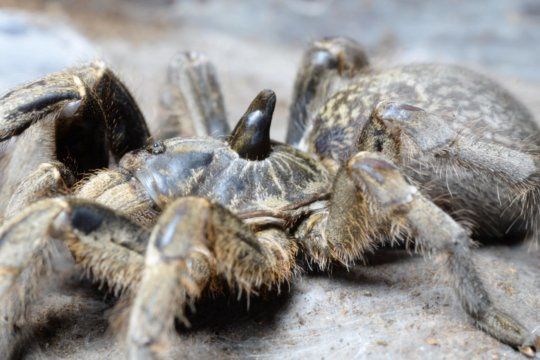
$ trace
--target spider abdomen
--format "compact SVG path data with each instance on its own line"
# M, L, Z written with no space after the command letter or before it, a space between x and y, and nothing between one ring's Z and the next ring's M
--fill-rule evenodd
M434 64L416 64L381 70L366 70L350 80L346 87L338 91L323 104L304 135L302 146L322 157L328 157L342 162L357 151L356 146L357 139L375 107L380 102L386 100L410 104L421 108L428 112L443 116L448 119L450 126L458 131L481 132L483 136L508 145L521 141L532 142L531 137L538 129L527 109L508 92L494 81L462 67Z

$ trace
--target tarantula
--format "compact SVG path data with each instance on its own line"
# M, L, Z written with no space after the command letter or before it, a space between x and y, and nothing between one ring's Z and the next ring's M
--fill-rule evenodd
M478 276L470 247L472 240L521 238L534 234L538 224L539 188L538 158L533 151L538 144L538 129L526 109L506 91L490 80L460 67L436 65L411 65L382 70L372 69L359 45L346 38L328 38L312 43L305 53L295 84L286 145L270 139L269 132L276 99L272 90L262 90L230 133L214 68L203 56L188 52L177 56L169 70L168 87L163 100L163 133L175 137L146 144L150 135L142 115L125 86L100 62L52 75L12 90L0 98L1 210L5 217L0 232L0 297L5 311L0 348L3 354L12 351L13 339L24 325L25 306L36 294L38 279L47 268L52 239L60 240L91 277L132 299L126 340L130 358L157 358L166 355L175 318L187 322L185 308L204 293L226 285L248 295L289 281L302 263L326 269L332 264L350 265L381 244L404 240L419 252L439 255L434 257L447 272L463 308L479 329L531 356L540 344L540 338L527 331L514 318L494 306Z

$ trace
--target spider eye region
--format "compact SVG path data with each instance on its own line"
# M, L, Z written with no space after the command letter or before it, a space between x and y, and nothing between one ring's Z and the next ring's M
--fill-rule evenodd
M163 141L162 140L158 140L151 145L148 145L146 149L149 153L156 155L163 153L166 151L166 147Z

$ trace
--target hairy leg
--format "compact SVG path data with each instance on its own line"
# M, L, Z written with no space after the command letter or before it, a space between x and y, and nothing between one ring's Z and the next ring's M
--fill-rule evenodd
M74 180L70 172L62 163L56 162L52 164L43 164L19 185L10 201L6 214L6 222L0 230L0 301L4 310L1 315L5 322L0 330L0 353L11 353L25 336L25 316L27 307L48 283L46 276L51 275L50 257L58 245L53 239L61 239L71 252L75 260L92 279L106 284L115 294L136 285L142 269L143 258L140 254L144 252L148 235L144 229L119 215L115 211L128 216L142 226L152 226L157 216L151 200L135 181L130 181L129 175L111 170L99 172L77 187L78 196L88 200L62 199L47 199L37 203L40 199L67 192L66 185L70 186ZM115 209L111 210L94 203L94 201Z
M317 262L332 260L347 264L359 258L362 254L384 241L392 241L398 239L414 239L415 250L424 253L433 253L435 259L442 259L441 263L453 283L453 287L464 310L473 320L478 327L502 342L518 348L525 354L534 354L534 347L540 345L540 338L534 336L512 317L494 306L477 273L470 248L471 242L468 232L448 215L424 196L400 174L399 170L379 153L361 152L354 156L339 170L334 187L334 197L331 201L331 206L318 229L311 228L313 235L318 237L317 242L322 245L306 247Z
M170 205L162 215L152 233L146 256L146 263L143 277L132 308L128 336L129 356L133 359L159 358L167 352L169 336L174 332L174 317L176 316L185 322L184 307L194 301L201 293L215 274L224 277L230 285L249 295L257 288L275 286L290 279L294 265L296 246L279 230L270 230L254 233L235 216L225 209L202 198L181 198Z
M78 184L75 193L78 198L96 202L114 210L126 216L142 226L150 228L155 224L159 211L148 194L138 181L129 173L115 170L103 170L93 175L89 179Z
M166 85L160 103L161 113L159 117L163 123L159 125L160 130L159 137L164 139L179 136L185 137L202 136L224 137L229 134L230 130L226 117L224 103L215 68L204 55L193 52L180 52L171 62L168 69Z
M294 145L298 144L306 129L313 113L319 108L328 97L328 91L325 87L330 86L327 82L331 80L351 78L360 70L368 65L367 57L359 44L347 38L339 37L334 37L313 41L305 52L301 61L294 85L293 94L288 123L287 143Z
M37 123L49 123L48 137L52 141L53 153L57 159L67 165L78 175L90 170L107 166L109 158L109 149L116 160L128 151L143 147L150 135L143 117L137 105L127 89L113 73L101 62L97 61L89 65L50 75L40 80L15 88L0 98L0 141L4 141L20 135Z
M10 199L4 214L5 219L9 218L17 214L32 203L45 198L60 194L65 194L74 182L74 178L70 171L61 162L53 162L51 163L43 163L29 176L21 182Z
M44 120L31 126L18 136L15 136L0 143L0 216L5 214L6 209L11 198L16 192L21 183L40 167L41 164L50 163L56 160L55 140L51 133L53 121L44 119Z
M34 260L29 268L23 271L19 285L12 293L11 299L2 300L3 307L5 311L1 314L6 324L0 331L0 348L9 353L17 346L16 338L22 338L26 332L18 326L24 322L27 306L32 300L46 281L37 281L38 275L42 272L47 272L51 266L49 259L53 254L55 247L51 244L43 244L38 241L35 245ZM4 215L4 221L21 213L32 204L42 199L63 193L67 193L69 188L73 185L74 179L70 171L60 162L42 163L38 168L19 184L9 202ZM41 214L35 214L30 219L30 223L24 221L24 227L33 232L33 222L41 220ZM4 244L0 247L0 251L7 251L7 255L11 257L10 245ZM8 273L14 270L7 266ZM7 246L9 250L2 250ZM41 213L42 209L36 212ZM16 256L20 255L17 251ZM1 279L4 275L0 275Z
M125 85L102 61L95 61L91 65L75 70L75 74L80 77L83 82L89 89L98 101L103 115L105 119L106 134L110 151L117 162L126 152L144 147L147 143L150 137L149 131L143 115L138 106L135 100Z
M43 220L48 221L47 213L50 205L36 206L31 216L25 217L23 222L23 216L28 215L24 212L6 221L0 229L0 313L1 317L0 338L0 353L8 357L16 349L18 340L25 335L26 310L39 291L41 274L48 272L51 266L50 261L51 253L54 248L52 243L43 241L42 237L44 229L35 225Z
M35 171L40 164L58 161L64 164L78 180L89 172L106 167L109 163L110 153L117 160L128 151L143 147L150 136L143 117L136 104L126 88L111 71L99 61L86 66L50 75L42 79L16 88L3 95L0 100L0 212L3 213L10 198L22 181Z
M5 222L0 229L0 300L2 311L2 322L0 330L0 353L9 354L16 345L18 337L24 332L26 308L38 294L46 276L50 275L50 257L54 247L54 238L65 244L78 264L95 280L106 284L116 293L130 289L138 284L144 261L142 254L147 244L149 233L143 228L111 210L91 202L67 198L44 199L33 204Z

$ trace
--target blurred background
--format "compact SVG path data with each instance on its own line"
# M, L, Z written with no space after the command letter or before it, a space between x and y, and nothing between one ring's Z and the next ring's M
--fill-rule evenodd
M309 41L328 35L347 35L363 44L374 66L381 67L410 62L447 62L471 67L496 79L515 94L537 115L540 109L540 0L401 0L270 0L266 1L158 0L0 0L0 93L19 83L35 79L47 73L100 58L105 60L129 86L149 122L152 131L160 89L168 62L178 50L196 50L207 54L216 65L221 81L230 123L236 121L259 90L270 87L277 92L278 101L272 134L278 140L284 139L286 117L294 78L303 48ZM374 260L369 268L357 267L349 273L337 272L332 280L325 276L308 276L296 283L287 298L270 317L233 312L234 316L244 318L235 326L231 317L182 336L179 349L189 348L194 356L273 358L323 357L374 358L412 357L463 358L520 358L515 352L474 329L448 294L448 289L432 280L435 270L419 258L401 254L393 260ZM55 304L71 304L55 324L27 354L29 358L116 358L120 356L114 337L107 336L107 322L103 320L107 309L99 298L91 305L73 305L73 299L88 296L65 289L64 297ZM530 327L539 326L540 252L528 244L511 247L484 248L478 251L480 266L487 270L486 281L507 306L517 309ZM267 302L251 311L264 313Z

